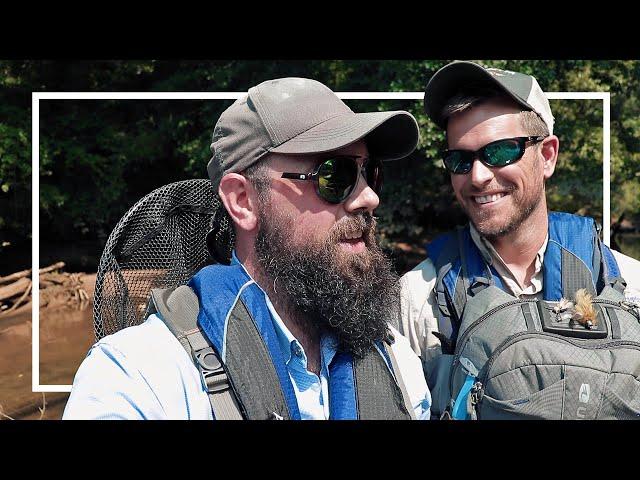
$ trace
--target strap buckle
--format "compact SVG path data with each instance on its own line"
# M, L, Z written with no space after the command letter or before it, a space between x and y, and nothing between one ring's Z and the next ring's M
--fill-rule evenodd
M208 393L217 393L222 392L230 388L229 380L222 364L215 350L211 346L197 351L193 353L204 384Z
M481 291L491 286L492 282L488 278L477 276L473 280L469 288L473 296L477 295Z
M447 407L443 412L439 418L439 420L453 420L452 415L451 417L450 407Z

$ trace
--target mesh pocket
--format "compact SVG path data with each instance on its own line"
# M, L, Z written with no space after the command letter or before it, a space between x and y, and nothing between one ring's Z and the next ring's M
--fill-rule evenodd
M95 335L98 340L123 328L139 324L144 320L151 289L175 287L187 282L192 275L204 266L214 262L207 249L206 238L216 211L221 207L220 199L214 193L211 181L207 179L196 179L172 183L155 190L138 201L124 216L112 231L102 255L97 275L93 310Z

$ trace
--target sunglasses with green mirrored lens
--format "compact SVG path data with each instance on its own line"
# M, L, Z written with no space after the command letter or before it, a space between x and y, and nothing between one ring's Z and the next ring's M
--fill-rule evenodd
M382 185L382 161L374 159L367 158L361 167L358 163L358 159L363 157L341 155L331 157L324 160L310 173L296 173L286 172L280 177L295 180L314 181L318 196L328 202L334 204L338 204L346 200L355 188L360 174L364 177L368 185L376 194L380 193Z
M442 155L445 167L452 173L457 174L465 174L471 171L475 159L478 158L481 162L490 167L501 167L512 164L520 160L523 156L527 146L538 143L545 139L545 136L528 136L526 137L517 137L498 140L492 142L475 151L465 150L445 150Z

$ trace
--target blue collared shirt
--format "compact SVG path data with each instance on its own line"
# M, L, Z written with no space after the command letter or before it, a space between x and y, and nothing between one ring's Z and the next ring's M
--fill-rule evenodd
M145 322L137 326L127 328L103 338L92 347L75 376L72 390L62 419L213 419L211 407L199 373L188 354L158 316L152 314ZM302 419L329 419L328 368L336 352L336 341L332 335L321 336L321 376L307 370L307 357L302 346L284 324L265 293L266 300L294 389ZM419 359L410 347L408 341L394 330L396 341L392 347L398 362L417 418L429 419L431 399Z
M324 334L321 338L321 364L320 377L314 373L307 370L307 356L300 342L292 335L275 310L269 298L265 295L268 307L272 317L274 327L295 393L302 419L329 419L328 390L329 366L335 354L337 344L334 336Z

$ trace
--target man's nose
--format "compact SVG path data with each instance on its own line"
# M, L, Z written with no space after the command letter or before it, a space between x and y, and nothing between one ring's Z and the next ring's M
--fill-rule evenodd
M372 214L379 204L379 197L369 185L366 180L362 175L358 175L358 182L354 190L345 202L345 210L351 213L359 211L367 211Z
M490 182L494 178L494 174L491 168L487 166L481 161L476 157L473 162L472 167L470 172L472 184L477 187L481 187L485 185Z

